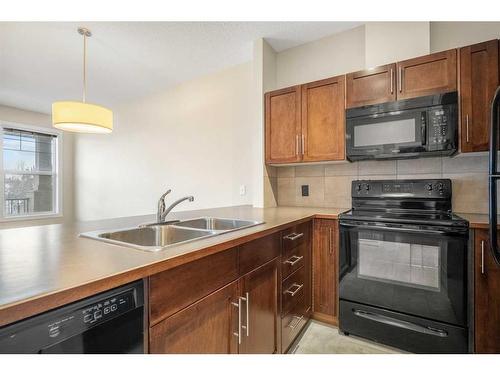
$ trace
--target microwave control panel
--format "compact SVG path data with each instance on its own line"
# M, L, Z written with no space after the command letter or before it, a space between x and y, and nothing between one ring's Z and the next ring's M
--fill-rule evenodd
M452 120L450 115L450 111L445 107L436 107L428 110L428 143L431 149L437 150L442 149L446 149L449 144L452 143L452 137L450 129L450 124Z

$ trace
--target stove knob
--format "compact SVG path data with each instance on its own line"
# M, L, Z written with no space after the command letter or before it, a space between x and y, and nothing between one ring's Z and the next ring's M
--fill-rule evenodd
M365 190L368 191L370 190L370 185L368 184L365 185Z
M436 186L436 187L438 190L438 191L442 192L444 188L443 184L442 183L438 183Z
M425 187L428 191L432 191L433 189L433 187L431 183L428 183Z
M362 185L361 184L357 184L356 189L358 192L362 190Z

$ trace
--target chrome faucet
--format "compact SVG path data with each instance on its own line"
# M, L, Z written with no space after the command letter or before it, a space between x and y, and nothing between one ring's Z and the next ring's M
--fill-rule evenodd
M157 223L162 223L164 222L167 215L171 212L173 208L182 202L186 200L190 202L194 202L194 197L192 196L187 196L179 199L174 202L167 208L165 208L165 197L171 192L170 188L168 191L163 194L160 198L158 202L157 221Z

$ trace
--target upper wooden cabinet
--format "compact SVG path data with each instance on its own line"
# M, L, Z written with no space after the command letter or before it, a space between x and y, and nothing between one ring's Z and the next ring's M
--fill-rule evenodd
M397 99L405 99L447 92L457 90L457 51L454 49L402 61L397 63Z
M500 267L495 261L491 253L489 246L489 235L487 230L475 230L474 255L474 294L475 346L475 353L500 353Z
M265 128L266 162L272 164L284 163L338 160L345 160L345 76L340 76L319 81L266 93L265 98Z
M344 108L345 76L341 76L302 85L302 135L303 133L302 147L303 161L343 160L345 156L345 115Z
M301 90L300 86L296 86L271 92L265 94L265 127L266 161L270 163L284 163L297 162L301 160L300 144L301 140Z
M346 107L350 108L380 103L396 100L396 64L390 64L370 69L364 70L352 73L346 74Z
M461 115L461 151L466 152L485 151L489 149L489 138L490 106L492 98L496 89L499 84L499 73L498 40L490 41L469 46L460 49L460 93Z

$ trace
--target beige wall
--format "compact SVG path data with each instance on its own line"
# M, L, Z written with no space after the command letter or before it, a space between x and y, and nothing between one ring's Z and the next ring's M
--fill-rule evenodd
M63 153L62 157L63 165L63 180L62 184L63 208L63 217L61 218L16 221L0 223L0 228L27 226L48 224L72 221L74 219L73 208L73 135L65 133L63 136ZM46 114L24 110L6 106L0 105L0 121L12 122L27 125L35 125L33 126L52 128L51 116Z
M252 141L255 127L252 63L248 63L182 84L174 88L121 107L114 108L115 128L111 135L79 135L75 141L75 170L77 218L83 220L155 213L158 196L168 188L173 190L167 201L187 195L195 195L194 203L185 202L177 208L182 210L243 204L251 204L255 179L253 173L255 158ZM243 183L247 188L246 196L239 196L239 187ZM260 181L263 174L261 166Z
M430 48L431 52L435 52L468 45L493 39L500 38L500 22L431 22L430 27Z

